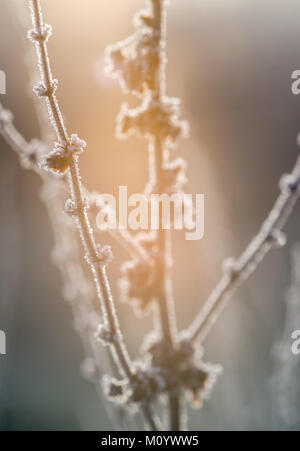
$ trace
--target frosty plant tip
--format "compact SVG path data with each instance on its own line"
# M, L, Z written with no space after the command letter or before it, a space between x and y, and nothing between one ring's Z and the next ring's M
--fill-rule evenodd
M113 194L103 194L97 198L96 202L99 209L96 219L97 227L101 230L147 230L156 231L160 229L167 230L189 230L185 234L186 240L199 240L203 238L204 232L204 194L195 194L195 206L194 204L194 195L180 192L171 194L166 193L160 194L152 194L148 195L141 193L137 193L131 194L128 198L128 188L125 186L119 186L119 195L118 202Z

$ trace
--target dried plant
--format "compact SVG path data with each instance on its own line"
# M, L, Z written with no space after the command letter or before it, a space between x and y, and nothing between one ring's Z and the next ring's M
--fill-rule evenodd
M131 110L125 103L118 117L117 133L120 138L124 138L133 132L147 139L149 148L149 173L150 179L145 190L145 195L182 192L185 179L186 164L182 158L171 161L169 155L178 139L185 136L189 125L179 117L180 100L166 97L166 1L152 0L148 8L138 13L134 20L136 30L132 36L117 44L109 47L107 51L108 71L113 77L117 77L125 93L132 93L141 98L141 106ZM177 333L172 285L170 274L171 248L170 231L161 229L156 233L141 234L140 242L148 254L150 264L142 260L134 260L124 264L122 283L123 296L136 304L138 309L145 310L152 302L158 306L159 331L146 339L143 349L150 366L163 382L158 384L156 390L148 393L151 398L164 394L169 397L170 429L180 430L183 405L181 401L182 394L187 393L195 406L199 406L208 394L220 370L219 366L207 364L202 361L202 350L197 346L192 345L188 335Z
M85 368L97 382L102 378L105 396L116 404L119 417L124 420L123 427L129 428L127 419L140 407L151 430L167 429L178 430L184 428L185 397L196 407L200 407L209 394L221 368L203 361L202 343L229 299L240 285L252 273L269 250L286 243L282 230L299 196L300 156L290 175L284 176L280 182L280 195L259 232L237 260L229 259L224 264L224 274L197 317L186 331L177 331L170 267L171 263L171 239L169 231L162 229L133 236L128 232L121 231L114 233L131 253L132 259L122 267L121 298L133 303L137 310L152 310L154 318L154 330L144 340L140 359L134 360L130 357L120 327L107 271L112 255L110 247L97 245L93 228L93 211L89 212L89 207L101 204L101 195L92 195L84 188L80 173L80 155L86 147L85 141L67 131L56 95L58 81L53 78L48 53L47 42L52 33L50 26L43 24L40 0L30 0L33 28L28 34L36 48L41 80L33 89L36 96L45 98L48 108L50 121L55 131L57 140L53 149L45 152L41 143L27 143L13 127L11 113L0 109L0 130L4 137L20 155L22 161L39 173L47 188L45 198L51 216L55 213L55 223L64 228L66 223L58 207L67 191L70 197L65 204L63 211L73 218L79 232L102 311L101 319L89 285L81 268L79 252L73 234L72 226L67 225L69 232L56 236L59 266L65 281L65 297L72 301L77 326L90 356ZM166 92L166 0L149 0L148 8L138 13L134 20L135 32L131 37L109 48L107 52L108 70L111 75L118 78L124 91L134 94L142 100L140 106L132 110L125 104L119 113L117 130L119 137L124 138L133 132L147 139L149 150L149 180L144 194L182 193L185 179L186 165L183 159L170 160L170 155L179 138L184 137L188 128L187 123L180 119L178 99L168 98ZM102 360L104 355L100 343L104 345L117 367L118 375L103 374ZM156 415L158 403L168 415L168 425ZM53 175L62 176L57 180L53 181ZM61 194L55 198L57 186ZM71 243L62 238L68 235Z

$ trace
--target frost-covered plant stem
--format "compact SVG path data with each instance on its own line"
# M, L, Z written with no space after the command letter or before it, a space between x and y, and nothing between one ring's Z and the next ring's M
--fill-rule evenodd
M300 155L291 173L282 177L279 184L280 193L273 207L268 216L262 225L260 230L236 261L231 260L225 261L224 268L224 274L215 288L210 295L199 315L195 319L189 329L190 336L201 343L206 337L228 302L242 282L246 280L256 269L259 264L270 250L275 247L284 245L286 241L282 231L300 195Z
M182 193L185 165L182 159L169 162L169 150L186 131L186 123L179 120L179 101L166 97L166 0L149 0L149 8L138 13L134 21L136 29L134 35L108 49L108 68L111 75L118 78L125 93L131 92L142 99L142 103L137 109L130 109L124 105L118 118L119 137L126 137L133 132L147 139L149 150L149 181L145 194L165 195L169 193ZM155 234L148 233L148 242L144 235L140 237L148 255L146 262L140 260L129 262L124 278L125 294L124 298L130 301L137 301L141 310L145 310L150 304L155 304L158 313L155 317L155 329L159 329L160 335L145 352L152 362L152 369L161 374L164 386L159 388L168 398L169 426L170 430L179 430L181 416L180 401L181 393L188 387L194 393L201 391L202 383L206 378L201 368L194 368L193 351L178 338L170 272L171 258L171 240L170 231L164 230L161 221ZM162 205L160 205L159 217L162 222ZM153 265L149 266L151 258Z
M158 305L160 316L161 327L164 338L173 349L177 339L176 320L174 309L174 302L172 288L172 280L170 276L171 246L171 235L169 230L165 230L161 228L157 233L157 241L159 251L163 257L160 262L160 267L158 271L161 275L161 283L160 292L158 298ZM157 72L157 76L155 89L152 94L154 100L161 102L162 98L166 95L166 56L165 52L166 44L166 0L153 0L153 12L154 28L157 33L158 46L160 50L160 66ZM149 152L154 151L155 168L149 170L155 179L158 193L163 193L165 189L163 174L163 165L168 162L168 150L164 146L159 136L155 136L152 143L150 145ZM174 431L180 430L180 419L181 417L179 393L169 393L169 400L170 429ZM153 144L153 150L150 148Z
M99 259L98 252L86 209L79 172L77 155L71 154L68 159L69 165L69 184L73 202L77 209L77 223L87 255L87 259L90 265L93 274L98 295L102 308L104 318L107 323L111 335L116 338L112 345L116 359L121 371L130 379L133 374L131 361L125 347L123 337L121 333L116 313L105 266ZM46 29L43 23L40 4L40 0L30 0L32 14L33 30L35 34L36 38L31 34L36 43L37 54L39 59L39 68L41 73L43 86L45 89L43 93L38 93L46 98L50 116L56 132L60 144L63 148L71 141L66 130L56 97L47 48L46 39L42 39L41 35Z
M154 330L144 341L142 349L146 369L141 373L142 379L139 390L134 393L133 400L168 400L167 410L169 419L169 429L177 431L182 428L181 421L184 417L181 406L181 399L185 394L195 408L200 407L209 394L220 371L220 366L204 363L202 359L203 350L192 345L189 337L177 333L170 271L171 261L171 241L170 232L163 229L163 209L161 204L157 215L159 219L158 230L135 236L147 252L148 261L136 260L127 263L123 269L122 290L123 298L144 311L150 306L156 307ZM149 174L150 178L145 191L146 196L155 194L160 197L170 194L182 194L185 181L185 161L180 158L169 162L169 153L179 138L184 137L187 127L186 122L179 119L179 100L166 97L166 0L149 0L149 8L138 13L134 19L135 31L133 36L108 48L108 70L111 75L118 78L125 93L130 92L142 99L142 104L135 109L129 109L128 105L123 105L118 120L118 134L122 139L134 132L147 139L149 146Z
M95 329L102 319L96 312L94 303L95 293L81 267L81 255L78 244L77 234L73 222L63 213L64 201L67 191L65 180L56 178L47 173L38 166L43 153L47 151L47 147L45 143L35 139L28 142L13 124L13 115L9 110L5 110L0 102L0 133L11 148L18 156L21 164L25 169L33 170L41 179L43 183L40 192L41 198L46 207L52 226L55 245L52 255L53 260L61 274L63 284L62 293L65 300L70 306L72 310L74 327L81 337L86 357L82 364L82 370L86 378L95 383L99 395L103 398L103 393L99 386L99 381L104 375L105 371L109 371L110 361L105 355L104 349L95 341ZM120 405L111 406L106 401L105 405L114 422L127 429L137 426L131 426L132 419L124 414L124 408Z

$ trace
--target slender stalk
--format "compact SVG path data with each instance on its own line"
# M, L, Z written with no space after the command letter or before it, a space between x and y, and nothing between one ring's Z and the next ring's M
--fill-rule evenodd
M231 272L225 273L208 298L203 308L189 328L189 332L193 341L203 342L227 304L232 297L238 287L254 272L261 261L277 242L284 239L281 232L294 208L300 194L299 184L300 182L300 156L299 156L293 169L291 175L285 176L281 180L280 187L281 191L273 207L264 223L263 223L259 232L253 239L243 252L235 263Z
M104 317L107 321L112 335L118 334L118 339L113 345L118 362L124 374L130 379L133 375L131 362L123 340L115 310L114 304L105 268L101 264L97 262L97 250L92 229L84 203L82 188L76 156L72 155L70 160L69 181L70 188L75 205L80 206L77 218L77 224L88 256L91 260L90 264L93 274L99 299L101 303ZM48 92L47 99L49 111L57 136L61 143L69 141L68 135L63 120L56 97L52 89L53 79L48 54L46 41L37 41L36 44L41 75ZM42 14L39 0L31 0L33 26L36 33L43 29Z
M159 263L158 272L161 278L161 285L159 289L158 304L160 315L161 330L164 338L173 349L176 342L176 322L174 310L174 302L172 290L172 280L170 276L171 246L171 238L169 230L165 230L161 227L158 231L157 241L160 254L162 257ZM153 0L154 29L156 28L158 45L160 49L160 66L158 71L155 90L152 94L154 100L162 101L166 91L166 10L165 12L166 5L165 0ZM158 192L160 194L164 192L163 165L168 161L168 152L164 147L158 135L150 145L154 147L154 171L152 170L155 179ZM171 393L169 396L170 429L175 431L180 430L180 402L178 394Z

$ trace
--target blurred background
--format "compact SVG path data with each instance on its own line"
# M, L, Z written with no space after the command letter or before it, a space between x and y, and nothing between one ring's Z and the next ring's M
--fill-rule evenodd
M174 233L174 288L179 327L186 327L196 314L221 274L221 261L228 256L238 256L257 229L276 199L280 174L290 171L297 156L296 137L300 127L300 98L291 94L291 73L300 67L300 5L298 0L171 0L168 17L168 95L182 98L183 117L191 122L191 138L181 143L172 156L183 156L188 162L188 193L205 193L205 237L199 242L185 241L183 232ZM81 377L79 367L84 355L80 340L73 329L70 309L62 298L60 274L50 260L53 237L46 210L39 198L40 180L36 174L21 169L17 157L0 138L0 330L6 331L8 355L0 356L0 430L111 430L113 426L92 386ZM123 96L117 83L103 76L105 47L133 33L132 18L136 10L147 5L145 0L53 0L43 2L45 21L53 26L54 34L49 43L54 75L59 81L58 99L62 103L68 129L88 141L88 149L81 158L82 176L88 189L117 194L119 185L127 185L129 192L142 192L148 176L146 142L133 137L121 143L114 136L115 118L124 100L136 105L136 99ZM288 243L285 249L272 251L258 270L236 295L206 341L205 359L224 366L224 374L218 381L211 398L200 411L191 411L189 424L191 430L239 430L300 428L300 411L296 409L290 425L283 422L271 382L274 372L273 348L282 335L286 315L285 292L291 282L290 250L300 238L300 216L298 205L287 227ZM30 45L26 37L28 13L22 0L0 0L0 68L7 74L7 95L0 98L2 104L14 112L16 125L28 139L41 136L31 91L27 53ZM116 302L120 320L132 355L138 355L141 338L151 327L150 316L136 319L130 306ZM127 259L126 251L103 234L102 241L112 244L116 258L109 269L116 299L120 263ZM300 376L300 357L290 355L294 362L293 370ZM286 397L293 387L286 383Z

